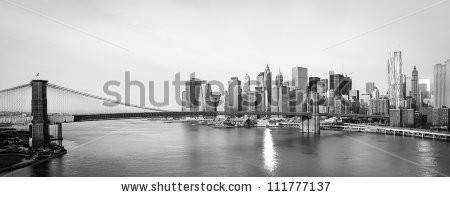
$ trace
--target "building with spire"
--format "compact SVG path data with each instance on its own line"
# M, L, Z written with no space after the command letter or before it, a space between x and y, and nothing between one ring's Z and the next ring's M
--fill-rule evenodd
M421 107L420 106L421 102L420 103L419 84L418 71L416 68L416 66L414 66L414 68L412 72L411 85L411 95L413 99L413 103L415 107L416 110Z
M266 111L270 111L271 109L271 100L272 82L272 74L269 68L268 63L264 72L264 84L263 86L266 93L265 97Z
M272 88L271 95L271 107L270 111L273 112L288 112L290 111L289 104L289 88L283 84L283 76L280 70L279 72L276 76L275 84Z
M282 76L280 69L279 72L276 76L275 82L275 86L279 87L277 86L281 86L285 85L283 83L283 74Z

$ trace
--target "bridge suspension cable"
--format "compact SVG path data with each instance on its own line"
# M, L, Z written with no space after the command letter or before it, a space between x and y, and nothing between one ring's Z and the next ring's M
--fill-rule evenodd
M129 107L146 110L163 112L168 111L162 109L149 107L126 103L114 100L90 94L75 90L63 87L55 84L49 83L48 84L48 88L50 89L54 89L59 92L56 94L64 95L66 95L62 93L69 93L97 100L104 102L106 102L115 104L127 107ZM63 96L63 99L56 101L61 103L57 104L61 106L67 105L67 98Z
M4 116L19 115L26 113L31 111L31 86L28 82L28 84L25 84L11 88L0 90L0 115Z

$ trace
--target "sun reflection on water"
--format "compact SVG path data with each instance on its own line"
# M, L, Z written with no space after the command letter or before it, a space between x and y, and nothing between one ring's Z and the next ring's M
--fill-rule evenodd
M264 142L263 153L264 165L267 171L269 171L270 174L273 174L275 169L276 169L277 163L276 157L276 153L272 138L271 130L270 129L266 129L264 132Z

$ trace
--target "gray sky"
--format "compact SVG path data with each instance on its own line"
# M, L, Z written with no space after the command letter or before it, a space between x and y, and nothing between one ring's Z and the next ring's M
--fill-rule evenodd
M0 0L0 90L31 81L36 73L56 84L106 97L102 90L103 84L110 80L124 81L124 71L130 71L133 79L143 81L154 80L159 90L164 80L173 80L175 73L180 71L182 79L187 79L190 72L196 72L199 77L206 80L219 80L225 83L234 75L242 80L247 72L253 80L264 68L267 63L276 74L280 68L286 80L291 78L291 66L309 67L310 76L327 77L329 70L341 71L344 64L344 72L353 78L354 89L365 90L365 82L374 81L384 94L387 89L387 56L389 51L400 49L403 53L403 72L410 76L414 64L419 69L419 78L431 78L433 64L445 62L450 56L450 29L448 25L450 16L450 1L411 15L410 14L441 0L363 0L257 1L195 1L114 1L58 0ZM383 27L329 49L324 49L381 26ZM400 21L389 24L402 16ZM123 92L123 86L116 91Z

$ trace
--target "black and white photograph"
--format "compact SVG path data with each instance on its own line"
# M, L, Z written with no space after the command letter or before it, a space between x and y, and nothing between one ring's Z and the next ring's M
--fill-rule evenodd
M121 0L0 0L0 190L8 190L3 184L14 180L51 181L49 177L91 181L95 178L109 177L121 183L109 187L117 192L140 190L142 186L123 178L149 178L143 191L258 191L321 192L347 190L341 186L343 180L366 180L375 182L392 181L389 187L395 188L394 183L429 177L448 177L450 173L450 0ZM193 183L229 180L226 185L193 187L187 180L188 176ZM429 184L449 185L450 178L427 178ZM171 189L163 186L170 180L186 180L186 186L176 181ZM53 191L49 181L41 191ZM427 188L405 185L397 187L410 187L421 191ZM248 184L233 180L248 180ZM445 188L435 186L442 192Z

